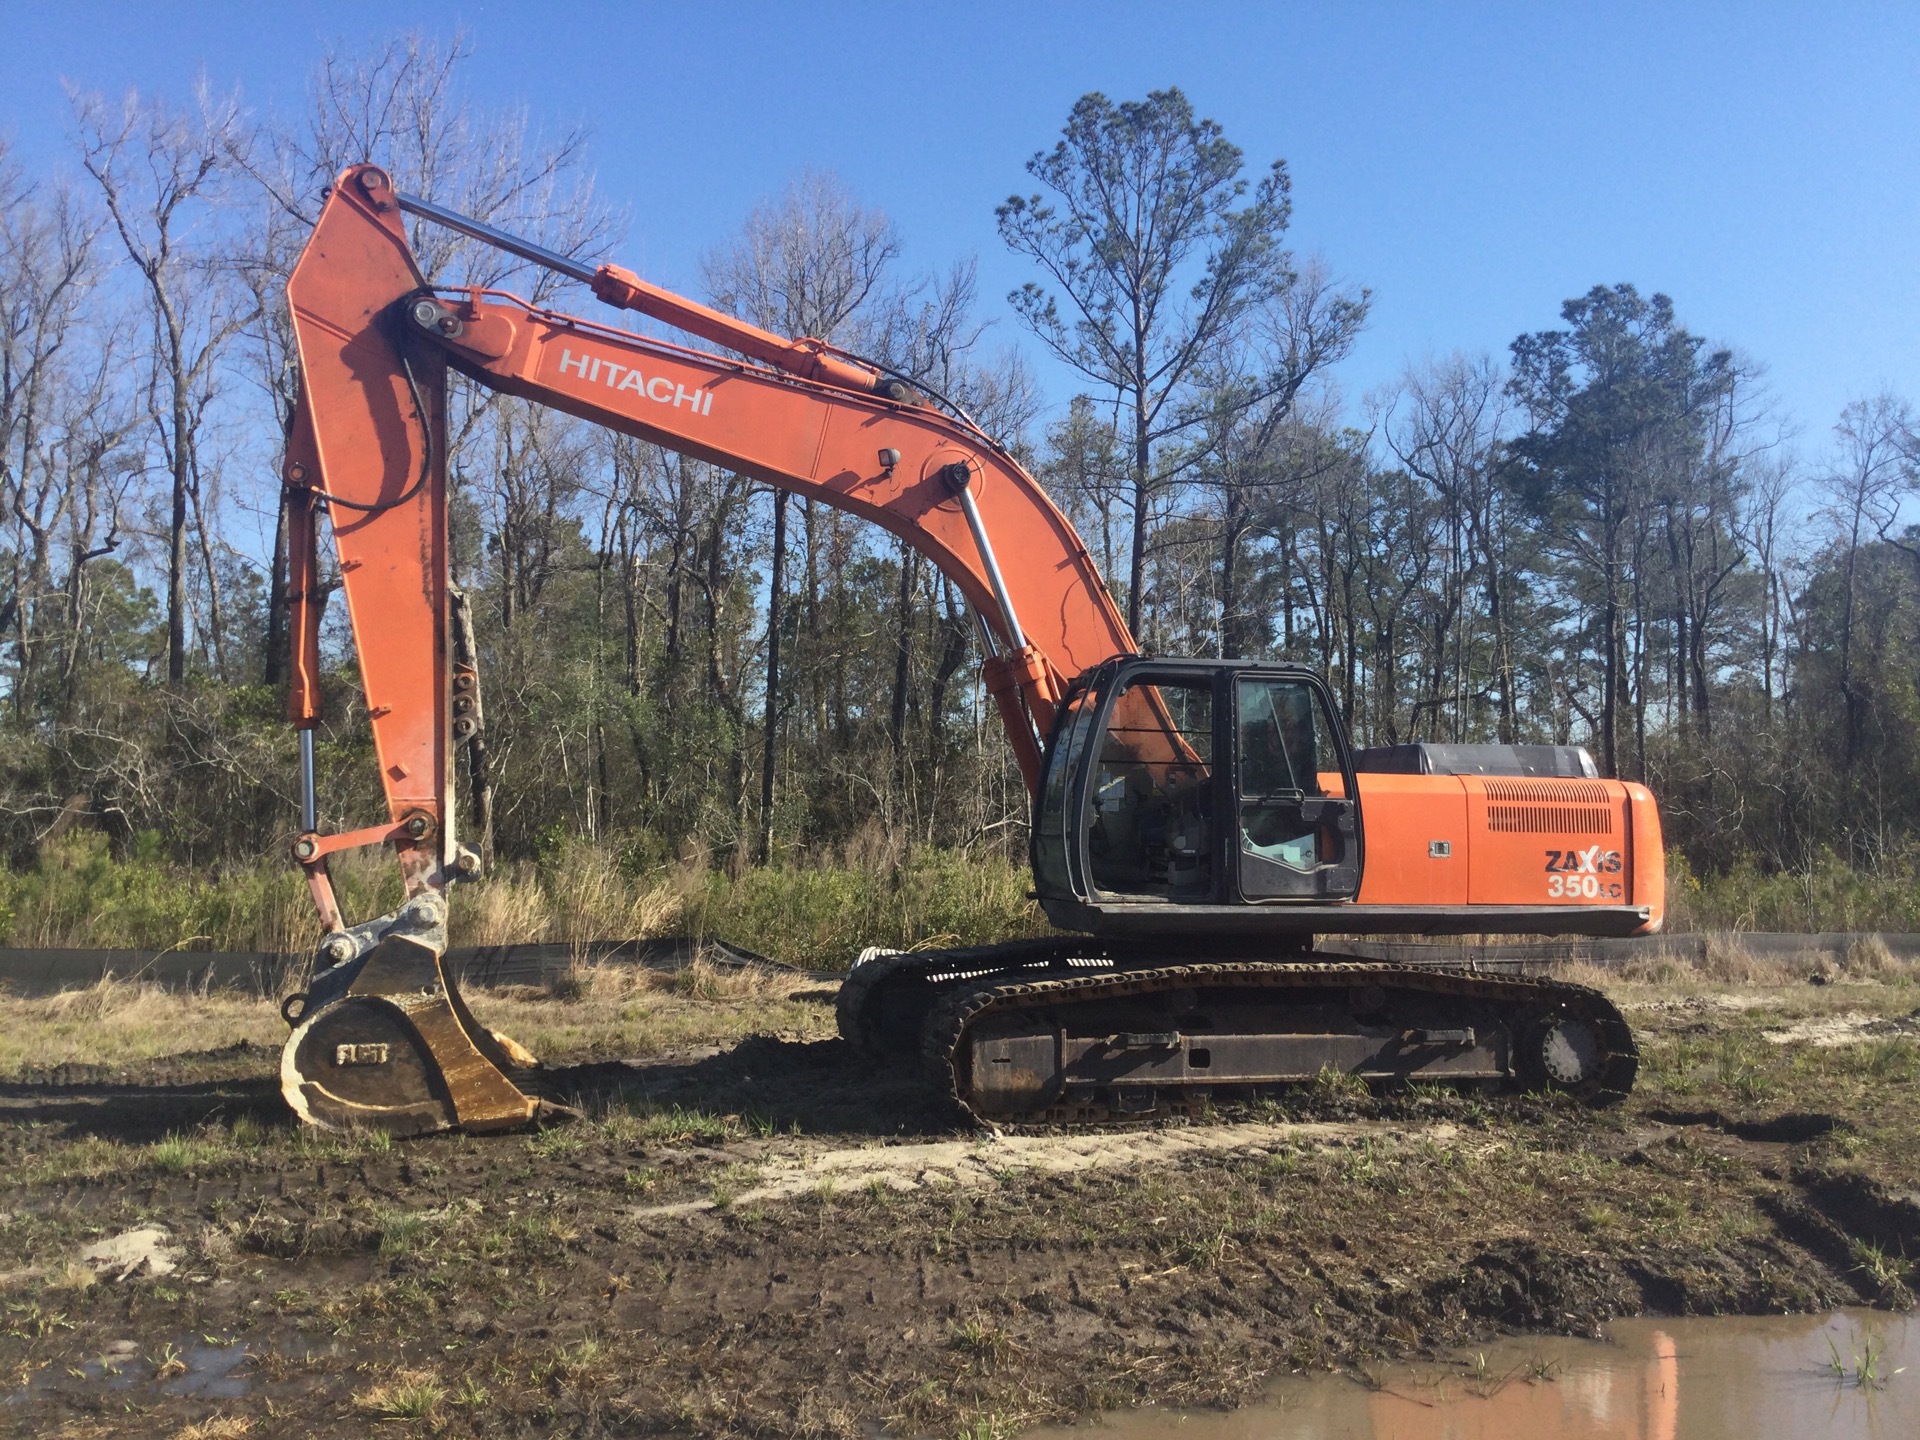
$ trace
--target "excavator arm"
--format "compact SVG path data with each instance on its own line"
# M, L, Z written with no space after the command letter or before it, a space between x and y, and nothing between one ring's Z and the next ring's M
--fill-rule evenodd
M478 722L476 677L453 663L449 632L446 375L450 368L491 389L529 399L872 520L918 550L961 589L981 621L987 681L1029 789L1038 785L1042 744L1069 678L1136 646L1073 526L1011 455L970 421L928 405L903 379L813 339L788 340L652 286L614 265L590 268L396 191L382 170L363 164L340 175L287 286L303 386L286 455L294 661L289 713L302 738L303 818L295 849L327 931L313 989L288 1007L296 1029L282 1073L289 1100L310 1121L401 1129L520 1124L538 1108L504 1077L516 1046L474 1024L442 968L445 883L478 867L456 838L453 753ZM317 515L329 514L389 816L386 824L322 835L312 781L321 616ZM437 289L420 271L405 235L408 211L451 226L585 281L602 301L645 314L731 352L712 353L543 308L499 291ZM370 843L396 848L409 902L399 913L349 930L331 888L328 857ZM396 1118L387 1097L404 1089L410 1109ZM450 1049L471 1079L456 1085Z

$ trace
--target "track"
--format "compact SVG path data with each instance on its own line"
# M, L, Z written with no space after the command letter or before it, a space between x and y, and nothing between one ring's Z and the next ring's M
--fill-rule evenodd
M1089 1124L1173 1114L1203 1115L1215 1099L1306 1081L1330 1070L1366 1081L1492 1084L1567 1091L1597 1105L1616 1102L1632 1090L1638 1051L1619 1011L1597 990L1551 980L1375 962L1237 959L1195 964L1152 963L1139 953L1074 936L968 950L875 956L855 968L840 995L842 1036L868 1050L917 1052L931 1083L973 1120L996 1124Z

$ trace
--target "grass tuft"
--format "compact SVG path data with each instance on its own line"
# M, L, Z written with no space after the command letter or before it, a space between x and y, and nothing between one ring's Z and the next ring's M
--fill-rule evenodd
M1902 1255L1887 1253L1871 1242L1861 1238L1853 1238L1850 1249L1856 1271L1866 1275L1882 1290L1908 1284L1913 1277L1914 1264Z
M174 1133L148 1146L148 1158L151 1165L164 1173L179 1175L206 1169L227 1157L229 1152L221 1140L210 1135L193 1135Z
M356 1393L353 1397L354 1408L382 1419L399 1420L433 1420L447 1399L446 1388L427 1371L404 1371L391 1380Z
M1903 1373L1906 1366L1888 1368L1885 1340L1873 1329L1869 1328L1862 1333L1860 1348L1850 1349L1849 1358L1843 1359L1837 1344L1829 1337L1830 1369L1838 1382L1862 1389L1876 1390L1884 1388L1890 1377Z
M423 1247L431 1233L430 1217L420 1212L388 1212L378 1219L378 1252L381 1258L392 1258L413 1253Z
M954 1327L951 1337L951 1346L985 1364L999 1364L1020 1352L1020 1348L1006 1331L983 1317L977 1315L966 1318Z
M1361 1077L1339 1069L1331 1065L1325 1065L1316 1075L1311 1084L1313 1093L1323 1099L1366 1099L1370 1092L1367 1082Z

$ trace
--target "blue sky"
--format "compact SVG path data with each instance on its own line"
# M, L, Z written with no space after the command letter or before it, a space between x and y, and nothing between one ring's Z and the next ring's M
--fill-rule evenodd
M1294 245L1376 292L1374 324L1338 377L1350 398L1393 378L1409 360L1457 349L1501 352L1516 333L1553 326L1562 299L1617 280L1672 294L1684 324L1765 364L1780 412L1816 453L1845 401L1887 387L1917 399L1915 334L1920 334L1920 7L1856 5L1486 5L794 4L100 4L0 2L0 126L35 164L58 154L68 122L61 79L114 93L130 85L183 98L200 70L259 109L294 108L324 44L366 45L406 28L468 32L476 52L467 77L481 106L526 105L537 124L588 123L601 189L632 212L621 260L666 285L696 287L698 255L730 237L749 208L807 163L833 169L902 227L910 265L933 268L976 253L983 297L1009 343L1021 337L1001 297L1031 273L999 245L992 208L1024 183L1024 160L1053 141L1074 98L1095 88L1122 99L1177 84L1259 165L1284 155L1295 177ZM1042 370L1052 402L1065 404L1065 377Z

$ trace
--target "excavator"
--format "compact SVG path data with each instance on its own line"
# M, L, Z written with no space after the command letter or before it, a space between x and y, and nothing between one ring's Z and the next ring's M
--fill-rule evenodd
M288 285L301 387L284 457L294 664L288 709L300 741L302 827L292 846L324 927L306 992L288 997L281 1088L299 1118L320 1127L489 1132L530 1124L550 1112L532 1055L476 1021L445 962L448 889L482 870L456 829L454 755L484 724L475 658L449 621L448 372L866 518L913 546L961 590L976 619L985 682L1030 795L1033 892L1056 934L984 947L863 954L837 996L840 1033L863 1052L917 1063L958 1110L984 1124L1076 1125L1206 1112L1220 1101L1337 1072L1368 1082L1557 1089L1602 1105L1629 1093L1638 1067L1633 1035L1599 991L1548 978L1332 953L1315 941L1381 935L1643 935L1662 925L1665 874L1659 812L1646 787L1598 777L1583 750L1552 746L1419 746L1355 750L1324 678L1293 663L1142 655L1075 528L1002 444L924 383L817 339L781 337L652 285L615 264L588 265L399 190L381 168L359 164L337 177ZM385 822L329 834L318 829L313 733L320 716L321 514L329 521L388 810ZM551 310L500 290L438 287L418 267L405 217L449 228L586 285L598 299L704 343L686 344ZM349 925L329 881L329 856L376 844L393 848L407 896L395 912Z

